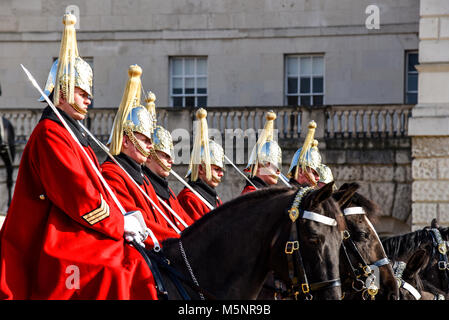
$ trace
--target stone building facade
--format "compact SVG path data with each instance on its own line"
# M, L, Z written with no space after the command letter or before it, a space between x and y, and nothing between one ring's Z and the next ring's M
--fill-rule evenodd
M442 57L430 57L439 39L447 39L446 12L440 17L427 8L446 8L445 0L337 0L66 0L5 0L0 3L0 109L38 109L43 106L36 101L37 96L20 69L20 63L24 64L43 86L54 57L58 55L62 25L61 16L70 5L79 13L78 47L81 55L88 58L94 69L94 109L116 108L120 100L129 64L139 64L143 69L142 79L145 89L153 91L157 97L157 107L177 106L175 61L180 58L186 69L186 59L198 66L203 63L202 72L193 72L194 89L201 89L207 100L195 97L197 105L211 107L247 108L268 107L275 110L290 103L290 68L305 61L318 61L318 73L298 73L295 81L299 96L314 96L312 109L319 104L326 106L375 106L408 104L409 80L407 70L408 54L420 52L420 63L440 61ZM429 136L420 133L412 138L383 136L375 138L327 137L324 130L318 136L324 160L332 167L337 183L359 181L365 194L382 205L386 215L376 225L384 235L410 231L412 224L426 225L433 214L440 214L445 205L438 203L446 196L432 192L437 202L422 201L421 183L430 183L431 179L444 177L444 170L425 169L434 162L441 167L447 162L439 155L429 163L424 159L428 155L421 146L426 146L426 139L445 141L441 136ZM219 187L224 199L234 198L245 182L233 169L227 171L229 185ZM284 168L288 169L290 158L303 140L301 136L297 139L280 139L284 152ZM419 95L420 103L428 103L423 99L424 71L420 70ZM172 127L180 127L185 119L174 112L172 116L180 121ZM373 5L378 9L378 26L369 25L376 19L376 10L370 11ZM309 77L310 83L309 92L300 79ZM316 116L321 118L324 127L324 115L316 110ZM315 77L320 91L314 93ZM424 58L421 53L424 49L428 52ZM181 165L178 174L186 171ZM420 20L420 14L429 16Z
M414 107L412 117L409 124L409 134L412 138L412 176L413 180L412 187L412 206L413 226L414 230L428 224L429 219L436 217L442 225L449 225L449 92L448 88L449 78L449 2L441 0L420 0L420 23L419 36L420 40L419 51L419 85L418 104Z

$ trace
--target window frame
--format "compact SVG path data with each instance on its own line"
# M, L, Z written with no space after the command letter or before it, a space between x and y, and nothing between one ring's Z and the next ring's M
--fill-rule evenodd
M311 101L310 106L320 106L325 105L325 94L326 90L325 83L325 53L305 53L303 54L286 54L284 58L284 105L288 105L288 97L293 96L299 97L298 98L297 106L306 106L301 104L301 97L303 96L310 97ZM289 77L288 68L288 62L289 58L296 58L297 60L298 68L296 76L297 80L297 93L288 93L288 81ZM310 74L301 74L301 58L311 58L311 65L312 69ZM322 58L322 75L315 75L313 69L313 57L318 57ZM323 78L322 91L320 92L313 92L313 81L314 77L319 76ZM301 93L301 77L308 77L309 79L310 90L309 93ZM322 104L318 105L314 104L314 96L318 96L316 95L322 96Z
M409 55L412 54L417 54L418 61L417 65L419 65L419 51L417 50L407 50L409 51L405 51L405 62L404 73L405 81L404 100L404 104L416 104L408 102L407 98L408 94L416 94L416 103L418 103L418 93L419 87L418 70L413 71L409 71L408 69L409 59ZM410 91L409 88L409 74L416 74L417 76L417 85L416 83L417 88L416 91Z
M169 99L171 107L175 107L174 102L174 98L182 98L182 105L177 107L191 107L186 105L186 98L193 97L194 99L194 107L206 107L209 93L208 90L208 61L207 56L169 56ZM193 77L194 81L194 93L185 93L185 87L186 79ZM173 83L176 78L182 80L182 93L176 94L173 93ZM204 59L206 64L205 74L197 74L197 64L199 59ZM174 60L182 60L182 75L174 75ZM198 78L205 78L206 84L206 93L198 93ZM186 74L186 65L185 61L188 59L194 59L193 74ZM206 105L198 105L198 98L202 97L206 97Z

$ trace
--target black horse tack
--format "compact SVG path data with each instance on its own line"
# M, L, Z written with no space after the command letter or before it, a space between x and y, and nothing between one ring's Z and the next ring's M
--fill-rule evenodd
M260 291L267 275L270 270L277 272L285 284L290 287L291 283L289 276L286 243L297 241L289 237L292 224L297 226L298 243L301 243L302 268L295 255L293 262L311 280L310 286L303 276L299 280L298 287L290 291L294 294L299 291L321 289L315 292L315 299L339 299L341 295L338 267L339 261L339 249L341 242L341 233L334 227L335 221L332 217L340 210L331 197L331 185L323 190L309 192L304 198L297 221L293 223L286 212L295 196L295 190L284 188L253 192L235 199L212 211L182 232L180 239L170 239L163 241L161 253L145 252L151 261L153 269L156 265L161 277L160 291L166 291L169 299L199 299L202 295L206 299L255 299ZM311 243L311 239L303 233L314 232L321 237L323 242ZM314 210L321 220L330 221L332 225L318 223L313 218ZM167 298L163 292L160 298ZM326 245L326 250L319 249ZM320 258L325 265L320 265ZM327 279L332 279L328 286ZM293 252L298 251L294 245Z

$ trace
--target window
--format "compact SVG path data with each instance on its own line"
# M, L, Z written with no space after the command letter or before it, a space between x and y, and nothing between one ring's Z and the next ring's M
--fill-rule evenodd
M285 86L286 90L286 101L287 105L291 105L316 106L324 104L324 57L321 55L290 55L286 57L286 68L285 72L286 76L286 82Z
M170 60L170 98L172 106L180 106L184 107L188 106L197 107L203 107L207 106L207 57L172 57Z
M418 86L418 72L415 67L418 63L418 52L406 52L406 56L405 85L405 104L417 104Z

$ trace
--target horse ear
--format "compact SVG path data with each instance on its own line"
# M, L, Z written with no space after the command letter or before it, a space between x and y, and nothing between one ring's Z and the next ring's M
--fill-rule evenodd
M344 190L340 190L343 188L341 188L333 195L335 200L338 202L338 207L342 207L349 201L359 188L361 186L357 183L349 183L351 184L346 184L346 188Z
M439 226L438 222L436 218L434 218L433 220L432 218L431 224L431 228L439 228Z
M333 192L334 181L331 182L326 184L322 187L315 192L317 192L315 196L313 201L317 203L320 203L331 197Z
M430 258L428 253L427 250L421 249L419 249L410 257L408 261L405 269L403 274L403 278L405 279L409 279L411 278L420 272L428 263Z

